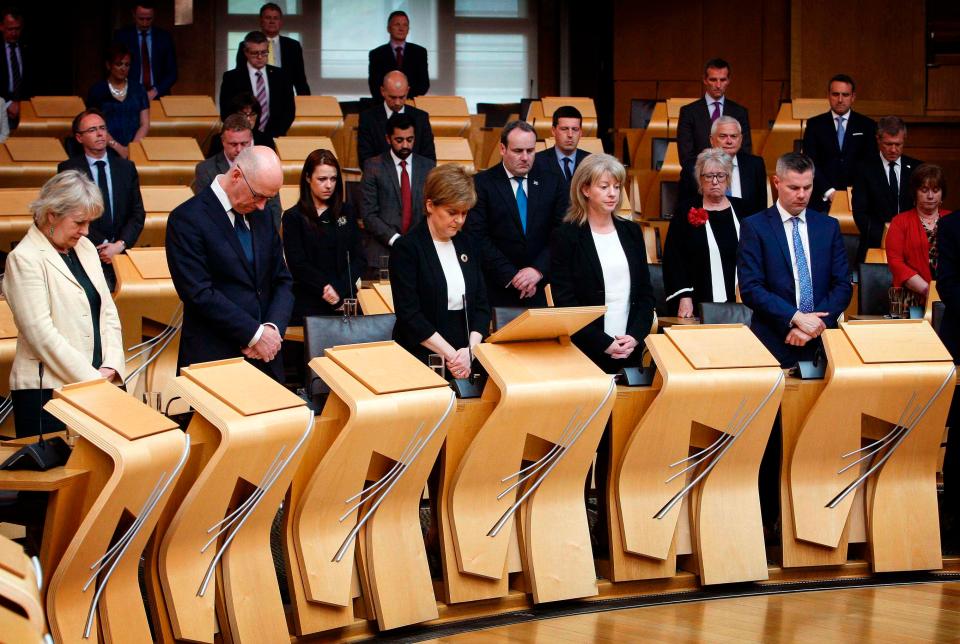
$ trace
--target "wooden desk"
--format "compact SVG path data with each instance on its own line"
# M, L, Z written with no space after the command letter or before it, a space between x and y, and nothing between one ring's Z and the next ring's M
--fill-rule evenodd
M75 484L89 474L89 470L61 466L45 471L21 470L0 470L0 490L40 492L55 492ZM0 446L0 463L16 452L20 448L8 446Z

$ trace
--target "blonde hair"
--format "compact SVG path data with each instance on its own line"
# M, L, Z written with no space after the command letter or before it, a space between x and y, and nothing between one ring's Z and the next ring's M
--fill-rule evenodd
M54 176L43 185L37 198L29 206L35 224L39 227L44 225L46 216L49 212L58 220L66 215L80 210L86 218L95 219L101 216L104 207L100 188L87 176L78 170L67 170Z
M604 174L608 174L621 186L625 183L626 173L624 166L613 156L606 154L591 154L581 161L575 172L571 181L570 192L570 204L563 221L583 225L587 219L587 199L583 192L583 187L592 185L602 178ZM623 196L621 191L615 212L619 210Z
M424 187L424 198L431 201L434 206L457 206L469 211L476 203L477 196L472 176L463 166L454 163L450 163L434 167L427 176Z

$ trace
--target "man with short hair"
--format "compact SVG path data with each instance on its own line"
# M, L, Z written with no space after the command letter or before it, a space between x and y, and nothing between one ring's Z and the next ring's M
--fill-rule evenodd
M503 128L500 139L501 163L475 175L474 179L478 201L467 217L466 228L476 239L481 252L491 306L522 307L542 307L547 305L544 288L549 281L549 244L552 233L562 220L568 205L568 189L565 181L558 175L542 171L534 165L536 134L532 126L524 121L512 121Z
M220 136L223 150L197 164L195 171L195 178L191 186L192 191L196 194L208 187L216 176L227 172L233 165L236 158L242 150L253 145L253 135L247 117L241 114L231 114L223 123Z
M365 231L371 243L368 248L368 265L377 266L381 256L389 253L389 249L399 237L423 219L425 215L423 189L427 174L436 165L434 161L413 152L416 136L413 122L408 114L395 114L388 119L386 137L389 147L387 151L368 160L363 166L362 187L362 214Z
M76 170L83 172L99 186L104 202L104 210L102 216L90 223L88 237L98 249L106 281L111 290L115 288L116 278L112 263L113 257L135 245L144 227L145 213L140 191L139 178L135 164L115 154L107 154L107 142L109 138L103 113L95 108L90 108L75 116L72 127L75 138L82 148L82 153L58 164L57 171Z
M875 157L878 153L876 138L876 124L872 119L851 110L856 98L856 85L853 79L845 74L837 74L828 82L828 95L831 111L810 118L807 122L803 138L803 153L812 159L817 169L811 202L818 209L828 213L833 200L836 190L843 190L852 185L856 166L863 161Z
M913 208L915 196L909 188L912 171L923 162L902 154L907 130L903 120L895 116L886 116L877 122L877 140L879 156L867 158L858 165L854 173L852 203L853 216L860 233L860 240L857 257L858 263L863 261L868 248L880 248L885 227L895 215Z
M127 46L131 54L130 69L130 77L138 80L144 87L150 100L168 95L177 80L177 66L176 55L172 37L167 31L154 26L155 8L153 2L143 0L135 3L132 11L135 24L118 30L114 33L114 40Z
M21 41L23 22L22 14L14 8L8 8L3 10L0 16L0 31L3 37L3 58L0 62L0 99L7 104L6 109L10 130L15 129L19 123L20 109L20 102L32 97L31 87L32 73L28 63L29 57L25 57Z
M178 367L242 356L279 382L283 382L283 367L280 347L293 306L292 279L285 265L280 238L273 222L263 211L267 201L278 194L283 181L282 167L275 153L265 146L254 146L241 151L229 171L216 177L210 186L172 211L169 217L166 234L166 252L172 280L184 307Z
M358 132L358 156L359 162L362 168L367 160L388 151L390 147L386 138L387 132L386 127L388 119L396 114L407 114L413 123L415 134L413 152L419 155L435 161L436 155L433 135L429 120L429 115L424 111L406 104L409 88L406 76L401 71L393 71L385 74L380 90L383 101L382 105L378 104L362 112L359 117Z
M536 154L535 164L543 171L547 171L558 175L563 178L568 187L576 169L584 158L591 153L578 148L582 130L582 116L578 109L569 105L564 105L556 109L552 117L551 131L556 144Z
M783 367L791 367L799 360L811 360L820 342L819 337L824 329L837 327L838 319L849 303L852 293L847 256L837 220L808 208L814 180L814 164L808 156L789 152L778 160L774 184L779 195L774 206L742 221L737 261L739 286L742 302L753 310L751 329Z
M306 78L302 46L297 40L279 34L283 23L283 11L277 3L269 2L261 6L259 14L260 29L267 38L268 49L267 64L284 69L294 86L298 96L310 95L310 89ZM246 62L242 46L237 50L236 67L242 67Z
M409 17L404 11L394 11L388 16L387 29L391 41L370 51L368 55L368 84L371 95L375 101L379 101L378 88L385 75L394 70L403 72L409 81L409 98L426 94L430 86L427 57L427 49L406 40L409 30Z
M711 125L710 147L722 149L733 160L733 172L729 180L729 195L741 199L744 212L736 213L741 218L767 209L767 177L763 158L745 152L742 148L741 126L737 120L729 116L722 116ZM680 206L676 211L684 214L699 194L693 164L689 164L682 169L680 181Z
M270 137L285 136L295 117L295 104L293 86L289 77L283 69L267 64L268 44L267 38L261 31L251 31L244 37L243 48L246 64L223 73L219 101L222 121L227 118L231 100L238 94L249 92L254 96L261 106L259 130Z
M741 149L749 155L752 150L748 110L725 96L730 80L730 65L723 59L715 58L708 61L704 67L703 83L705 90L704 97L681 108L677 127L677 142L680 161L683 166L693 164L698 154L710 145L709 139L712 123L724 115L732 116L740 123L742 136Z

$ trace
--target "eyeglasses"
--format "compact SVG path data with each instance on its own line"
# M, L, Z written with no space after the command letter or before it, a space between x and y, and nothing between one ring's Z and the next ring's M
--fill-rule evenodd
M237 170L240 172L241 176L246 184L252 195L256 200L268 200L272 198L272 197L261 194L253 190L247 179L245 178L245 174L241 166L236 165Z
M106 125L101 125L99 126L95 126L82 130L77 131L77 134L83 135L92 134L98 132L106 132L107 130Z
M252 57L257 58L264 58L268 56L268 49L260 50L256 50L246 49L246 53Z
M730 176L726 173L722 172L720 173L716 173L702 174L700 178L708 181L712 183L720 183L726 180Z

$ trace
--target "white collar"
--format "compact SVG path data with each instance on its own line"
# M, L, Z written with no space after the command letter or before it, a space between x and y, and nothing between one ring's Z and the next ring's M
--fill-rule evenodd
M787 223L793 216L783 208L778 199L775 203L780 216L783 223ZM797 216L802 223L806 224L805 214L806 216L806 209L805 209Z
M519 177L521 175L516 175L511 172L506 166L503 162L501 164L510 180L513 180L514 177L517 176ZM522 177L525 180L529 178L529 175L527 175Z
M889 169L889 165L891 162L885 159L881 152L880 157L884 168ZM902 167L902 156L892 162L896 167Z
M211 184L211 188L224 210L228 212L232 210L233 207L225 191L219 181L220 177L226 178L226 174L222 174L216 176Z
M389 151L389 153L393 161L394 166L399 166L402 160L406 162L408 168L412 167L412 154L406 159L399 159L391 148Z
M266 76L266 72L267 68L266 64L263 68L259 69L253 67L248 60L247 65L249 75L250 74L255 74L258 72L263 72L265 78Z

